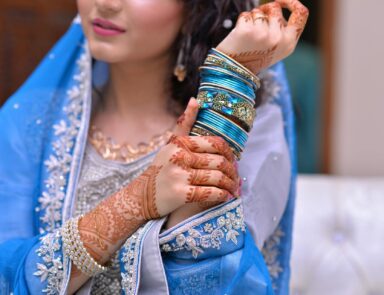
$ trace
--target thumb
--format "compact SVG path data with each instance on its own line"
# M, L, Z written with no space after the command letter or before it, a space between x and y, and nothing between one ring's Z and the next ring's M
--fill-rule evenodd
M183 136L188 136L196 120L199 109L199 105L196 99L192 97L189 101L185 111L184 112L179 118L177 121L177 125L175 127L173 131L174 135Z

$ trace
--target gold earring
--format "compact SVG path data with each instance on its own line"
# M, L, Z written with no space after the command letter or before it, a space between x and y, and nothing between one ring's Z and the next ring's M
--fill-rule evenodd
M191 38L189 34L185 36L185 40L181 46L180 50L178 54L176 65L174 68L174 72L173 73L175 77L176 75L178 82L183 82L185 79L187 74L186 61L186 52L189 52L191 40Z

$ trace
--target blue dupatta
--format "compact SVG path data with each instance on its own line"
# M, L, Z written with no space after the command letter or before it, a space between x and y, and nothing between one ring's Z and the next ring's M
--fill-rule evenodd
M265 73L274 93L266 93L264 105L260 108L251 139L239 165L241 175L245 177L242 199L218 206L191 218L164 233L159 232L165 219L148 222L129 238L120 251L120 257L123 291L127 294L188 294L208 293L214 289L220 294L273 294L272 285L276 294L288 294L289 261L291 242L295 176L294 155L294 144L292 110L283 67L281 63ZM72 216L76 189L86 142L90 117L92 81L95 74L87 44L78 17L66 33L51 50L28 79L0 110L0 293L29 294L65 294L70 274L70 260L62 253L61 225ZM258 225L263 222L268 225L264 231ZM260 250L263 246L264 260Z

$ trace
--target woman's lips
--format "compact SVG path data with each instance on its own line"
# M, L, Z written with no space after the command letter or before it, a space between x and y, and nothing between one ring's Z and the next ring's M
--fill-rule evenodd
M97 18L92 22L93 28L95 33L102 36L112 36L124 33L125 31L124 29L118 26L113 23L103 19Z

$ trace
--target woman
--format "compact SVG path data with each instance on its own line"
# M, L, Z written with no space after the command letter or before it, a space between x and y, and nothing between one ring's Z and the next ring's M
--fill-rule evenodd
M289 55L293 50L306 22L307 10L296 0L280 0L251 10L250 1L108 0L77 0L80 19L75 20L70 29L35 72L1 110L0 155L0 200L3 210L1 221L0 270L7 289L17 294L68 294L88 292L114 295L122 290L128 294L273 294L271 279L258 249L276 228L286 206L290 177L289 158L283 131L283 116L275 104L263 102L237 172L234 155L227 142L218 137L189 135L197 116L199 104L191 97L197 93L199 83L197 67L203 63L209 49L213 47L257 74ZM283 6L292 12L287 23L282 16ZM276 286L276 292L286 292L286 281ZM239 191L239 174L248 178ZM268 88L265 84L265 98L271 98ZM241 11L236 26L232 25Z

